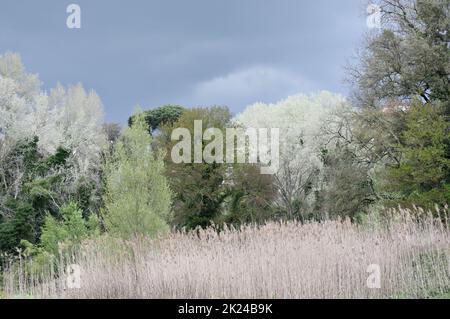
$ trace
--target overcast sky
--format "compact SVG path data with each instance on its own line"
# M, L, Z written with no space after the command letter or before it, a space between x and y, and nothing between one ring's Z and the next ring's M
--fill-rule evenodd
M107 120L124 123L137 104L149 108L171 103L192 106L227 105L235 114L253 102L275 102L292 94L312 92L323 89L346 94L348 89L343 82L345 65L353 55L366 29L364 0L132 0L128 1L102 0L38 0L0 0L0 53L11 51L20 53L29 72L38 73L46 90L53 88L58 81L65 85L81 82L88 89L94 89L100 96L105 106ZM81 29L68 29L66 8L71 2L81 6Z

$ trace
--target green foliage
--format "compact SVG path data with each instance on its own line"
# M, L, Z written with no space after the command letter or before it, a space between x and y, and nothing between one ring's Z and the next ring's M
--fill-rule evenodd
M59 175L58 168L64 165L65 158L61 149L54 156L46 157L38 150L38 138L21 141L14 145L3 163L4 170L2 175L3 181L0 187L0 193L5 200L1 203L6 214L0 220L0 247L1 251L11 252L19 244L21 239L27 239L33 243L37 243L46 211L56 214L57 210L56 200L57 196L55 191L61 181Z
M435 204L446 205L450 199L449 174L449 135L448 116L450 112L450 84L448 75L450 67L450 54L449 37L450 33L449 0L437 1L414 0L400 1L378 0L385 27L379 32L374 32L368 39L363 48L359 63L349 70L349 76L352 80L355 106L362 108L356 122L351 125L355 133L348 144L356 148L360 163L367 163L367 173L377 202L394 206L400 205L405 206L418 205L427 209L433 209Z
M393 100L399 102L414 96L420 96L424 102L440 100L445 103L447 114L450 110L450 84L448 75L450 66L450 46L448 46L450 33L449 0L436 1L418 0L398 1L378 0L385 21L390 21L382 31L369 38L363 50L359 65L350 69L350 77L353 81L355 94L359 106L368 107L383 106Z
M59 244L65 244L66 248L71 248L75 245L79 245L83 239L96 235L99 235L99 226L98 219L92 214L87 221L82 217L82 212L75 203L71 203L68 205L60 209L61 220L58 220L50 215L46 216L45 222L42 229L41 241L40 245L44 251L48 252L54 255L58 254L60 248Z
M389 190L400 192L401 196L401 203L408 205L415 204L427 208L432 209L435 204L444 205L450 201L450 134L448 121L441 111L439 107L430 103L423 105L417 102L408 112L406 120L406 128L401 136L401 140L398 146L403 155L400 163L396 166L388 169L388 185L386 186Z
M359 162L355 154L347 146L338 144L333 150L323 150L322 159L324 164L323 173L324 175L323 186L320 190L316 191L316 203L315 212L319 215L314 218L335 217L349 217L353 219L360 213L368 208L370 204L374 203L376 199L373 188L372 181L369 176L367 166Z
M63 206L70 201L75 201L83 211L84 216L89 216L99 199L94 195L98 190L95 183L88 178L82 177L73 180L68 163L70 151L59 147L54 154L48 155L39 150L37 137L30 140L23 140L13 144L1 162L0 179L0 252L15 253L15 248L19 246L21 240L26 240L33 244L37 244L40 238L41 230L47 215L57 218L61 218L59 207Z
M149 110L144 111L145 120L148 126L149 133L151 134L160 127L165 124L171 124L177 121L185 110L182 106L174 105L164 105L164 106L157 108ZM136 116L134 115L129 118L128 123L131 127L135 120Z
M35 245L25 239L20 240L20 249L22 257L28 258L31 257L33 262L26 265L25 273L38 277L50 272L55 265L56 260L67 257L66 255L78 249L83 240L100 234L98 219L92 214L87 221L83 218L82 212L75 203L70 203L60 209L60 218L56 218L50 215L46 216L41 231L40 243Z
M234 164L225 179L227 197L224 202L225 204L223 216L218 220L227 224L238 225L253 224L257 223L260 224L274 218L273 203L276 197L276 190L274 184L273 175L261 175L259 165L241 164Z
M272 212L272 205L275 195L273 177L261 175L258 165L244 164L229 164L214 162L207 163L203 158L202 163L194 163L194 152L191 152L191 163L174 163L170 157L166 156L167 174L171 187L174 192L174 214L172 222L175 227L193 229L197 227L205 227L215 224L228 223L238 225L249 222L257 223L267 220ZM171 132L177 128L185 128L190 132L191 140L191 148L194 149L194 121L201 120L203 133L209 128L219 129L225 138L225 130L230 125L231 115L227 107L211 107L209 108L198 108L187 110L182 114L178 121L170 125L162 126L161 133L158 137L158 145L170 154L173 147L179 141L171 141ZM202 151L212 141L202 141ZM226 154L225 145L222 153Z
M15 201L11 201L13 202L7 205L9 209L11 209L13 215L10 218L0 217L0 252L15 252L15 248L19 246L21 240L25 239L32 242L36 242L35 229L35 223L33 223L37 217L31 205L27 203L19 203Z
M223 184L226 168L224 164L214 163L209 163L194 164L194 155L192 151L191 156L191 163L187 163L175 164L170 157L170 153L173 146L178 141L171 141L171 134L173 129L180 128L185 128L190 131L191 137L194 136L194 120L202 120L203 126L203 132L208 128L214 128L223 129L229 121L231 117L228 108L218 107L211 108L199 108L187 110L182 114L178 121L170 125L164 125L161 130L161 134L159 137L159 144L163 146L169 155L166 157L167 173L171 187L175 194L174 201L174 211L173 222L175 226L191 229L198 226L205 227L210 225L220 214L220 210L227 195L226 190ZM192 137L191 141L193 150L194 140ZM206 144L206 143L202 143L202 152Z
M125 130L122 137L115 146L112 157L108 159L105 169L105 188L104 201L105 205L104 218L107 229L116 236L127 238L143 234L153 236L168 230L168 224L171 208L171 199L172 195L164 173L164 153L154 151L151 145L152 139L147 129L143 113L141 113L135 117L133 125Z

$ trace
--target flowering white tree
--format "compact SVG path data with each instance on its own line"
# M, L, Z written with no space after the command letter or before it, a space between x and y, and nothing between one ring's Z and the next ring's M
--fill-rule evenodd
M15 82L17 86L16 86L15 90L18 95L27 99L31 99L35 95L39 93L40 89L40 82L38 76L34 74L30 74L26 72L25 68L22 63L19 55L12 53L7 53L0 56L0 75L5 78L9 78Z
M50 92L48 111L53 112L55 117L54 128L55 133L60 139L59 144L64 147L72 151L72 157L74 162L81 172L86 172L90 169L95 167L99 163L101 151L106 145L106 137L102 128L103 120L103 108L101 100L94 91L87 93L84 89L81 84L70 87L66 90L58 83L57 87Z
M322 148L326 143L327 136L322 133L323 125L335 109L346 104L345 99L341 96L324 91L310 96L303 94L292 96L275 104L269 104L257 103L250 106L235 118L236 123L247 128L280 128L280 166L278 171L275 175L276 185L279 191L279 205L286 210L290 217L302 213L302 207L306 208L311 205L313 199L311 195L320 181L322 165L320 154Z
M14 126L20 119L20 115L24 114L23 111L25 107L25 100L16 94L16 88L17 86L14 80L5 78L0 75L0 137L5 138L8 131L9 136L15 130Z
M59 147L63 147L72 151L71 159L78 173L85 173L99 164L99 159L102 148L106 145L106 138L102 129L103 119L102 102L94 90L87 94L81 84L66 89L59 84L48 94L40 89L40 82L36 75L27 74L18 54L8 53L0 57L0 138L7 138L13 141L38 136L40 149L51 154Z

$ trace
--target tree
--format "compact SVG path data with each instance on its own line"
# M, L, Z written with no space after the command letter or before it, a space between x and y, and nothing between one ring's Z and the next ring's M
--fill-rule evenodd
M359 63L349 68L349 79L354 85L354 95L357 106L366 107L383 107L388 103L410 102L414 96L420 96L424 102L432 100L439 100L443 101L448 112L450 112L450 84L449 80L450 70L450 31L449 0L436 1L416 0L379 0L377 2L381 9L383 29L373 35L369 36L359 56Z
M261 174L259 166L250 164L235 164L230 166L224 180L225 189L227 196L224 201L224 210L221 216L216 222L221 223L221 222L237 226L248 224L260 224L279 217L274 214L273 205L276 198L276 190L273 175Z
M345 104L345 99L338 95L334 95L328 92L323 92L311 96L301 95L293 96L276 104L270 105L260 103L250 106L243 112L236 117L235 121L247 128L280 128L280 167L275 176L275 184L279 194L277 201L280 208L285 211L288 218L305 218L312 210L314 206L314 191L319 184L323 164L321 160L321 150L326 141L322 132L322 126L329 113L336 108Z
M166 158L167 174L171 187L174 192L174 217L172 222L175 227L191 229L226 223L236 225L248 222L257 223L263 222L271 217L271 211L274 192L272 177L260 175L258 165L242 163L224 163L223 158L210 161L203 156L200 162L194 160L194 152L191 152L186 161L179 163L168 156ZM158 147L165 149L167 154L171 156L175 145L181 142L177 140L171 141L172 131L181 128L187 130L189 136L183 136L181 141L187 143L193 150L195 141L194 121L202 121L202 137L209 128L219 130L221 134L216 131L216 135L209 140L201 139L200 143L202 154L209 145L225 137L226 128L231 127L231 115L227 107L216 107L187 109L174 124L166 124L161 127L161 132L158 136ZM226 154L225 143L221 143L222 149L214 149L214 154Z
M166 163L168 168L167 174L171 187L175 194L174 201L174 217L173 222L175 226L191 229L198 226L207 227L219 217L221 213L223 203L227 195L225 188L223 184L226 172L226 165L217 162L211 163L206 163L203 158L201 163L194 163L194 154L191 152L189 163L173 163L171 156L171 151L173 147L178 141L171 141L171 136L174 129L179 128L186 128L190 133L192 138L194 135L194 120L202 120L202 133L208 128L215 128L223 130L232 116L226 107L212 107L210 108L197 108L184 111L176 123L163 125L161 129L161 135L158 137L160 146L164 148L167 154ZM194 138L187 142L194 146ZM202 142L202 152L207 143Z
M32 100L34 96L40 92L40 87L41 83L37 75L27 73L19 55L15 53L8 52L5 54L0 56L0 77L11 79L15 83L16 87L16 91L17 95L24 98L28 100Z
M353 220L357 217L359 213L365 212L369 206L377 200L373 186L373 180L371 175L371 171L372 166L360 161L353 148L339 140L334 144L329 144L322 150L323 170L323 177L319 186L315 192L316 202L312 215L318 219L339 217L343 218L348 217Z
M55 117L48 117L46 121L55 121L56 127L54 133L54 138L59 135L59 139L56 145L61 146L72 151L71 159L74 169L73 175L89 175L93 180L97 177L95 171L101 168L101 155L107 145L105 133L103 129L103 108L101 100L94 91L87 93L80 83L67 89L59 85L50 92L49 101L50 109L57 109ZM48 149L52 149L49 144Z
M396 165L401 160L401 151L398 146L399 140L404 127L405 113L403 109L396 106L382 110L374 108L367 108L357 109L349 106L345 106L334 109L325 120L322 127L323 138L327 141L322 148L323 174L320 191L316 192L318 200L317 211L321 211L323 215L334 216L332 215L355 217L360 213L367 212L370 206L383 199L385 195L380 183L381 178L379 172L383 172L387 165Z
M121 132L121 128L120 124L116 123L106 123L104 124L103 125L103 131L106 137L106 139L109 144L113 144L117 141L120 136Z
M406 128L402 134L399 146L402 153L402 158L399 164L388 169L387 173L389 182L384 186L391 191L401 196L394 202L409 206L413 204L429 209L433 209L435 204L443 206L450 202L450 134L448 120L442 113L442 107L428 103L424 106L417 100L408 112L406 119Z
M81 244L82 240L95 235L99 235L98 220L92 214L87 220L83 218L82 212L75 203L70 203L60 209L61 221L50 215L46 217L42 230L40 245L43 249L45 251L57 256L60 250L60 244L65 244L67 250L77 245Z
M131 127L125 129L122 136L115 145L112 157L107 161L105 169L105 193L104 197L105 209L103 216L107 230L113 234L127 239L139 235L155 236L168 230L168 223L170 216L172 195L164 173L164 153L154 150L151 146L152 139L147 129L144 117L141 113L135 116L135 120Z
M17 247L21 239L26 239L32 244L38 243L46 214L59 218L60 208L70 202L76 202L84 217L95 214L100 204L100 180L101 156L105 142L102 126L102 104L95 92L87 94L81 85L70 87L66 90L60 84L48 94L41 90L39 77L27 73L18 54L8 53L0 57L0 240L0 250L11 252Z
M95 196L97 191L95 186L81 179L76 183L68 183L71 179L69 159L70 153L61 147L52 155L48 156L39 149L37 138L17 142L0 162L0 251L13 252L23 238L33 244L38 244L41 234L41 229L47 215L60 218L60 208L69 202L75 202L82 211L84 217L88 218L95 213L93 208L99 205Z
M368 36L367 40L359 57L359 63L349 68L349 75L353 88L354 105L361 109L353 118L350 136L339 136L340 140L356 155L357 162L367 164L369 181L376 200L388 204L408 203L425 204L425 185L418 187L418 181L406 173L405 168L414 168L419 175L426 166L426 162L422 159L421 164L406 164L405 159L412 155L420 157L426 152L421 145L409 144L406 135L419 134L412 131L410 117L415 113L418 123L427 123L433 128L435 123L431 123L426 112L418 112L419 104L431 113L443 109L446 115L450 114L450 43L449 39L450 25L449 9L450 1L398 0L378 0L382 16L382 29ZM442 186L434 184L434 190L428 189L433 194L440 193L434 199L441 204L445 195ZM448 139L439 139L444 144L433 147L448 149ZM409 187L405 184L399 183L399 176L409 181ZM448 152L443 156L448 158Z
M49 215L45 216L45 221L41 229L41 238L39 244L33 244L24 238L20 242L20 247L23 256L32 257L32 263L25 263L25 272L29 275L39 278L41 276L52 275L54 267L59 267L57 261L63 258L71 258L73 252L80 247L84 240L96 236L100 235L98 219L92 214L87 220L83 216L82 212L75 203L70 203L60 208L59 218Z
M72 152L70 159L73 163L72 168L75 179L83 175L89 175L92 179L96 178L94 171L99 168L101 152L106 144L106 138L102 129L103 115L103 107L100 99L94 90L87 94L81 84L70 86L67 90L59 84L48 94L41 91L39 79L36 75L27 74L18 54L8 53L0 57L0 137L14 141L30 139L37 135L39 139L39 148L49 154L53 154L60 146Z
M13 81L0 76L0 138L5 139L7 132L10 134L11 128L18 119L18 116L16 110L23 108L24 100L16 96L14 92L15 90L15 85Z
M144 111L145 119L149 129L149 133L151 134L160 127L165 124L170 125L177 121L180 117L185 109L181 106L176 105L172 105L168 104L170 105L166 105L153 109ZM128 120L129 127L134 123L135 116L131 116Z

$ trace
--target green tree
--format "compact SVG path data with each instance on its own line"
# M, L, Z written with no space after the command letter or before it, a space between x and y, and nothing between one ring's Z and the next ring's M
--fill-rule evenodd
M448 119L442 113L442 107L428 103L423 107L418 100L407 113L405 130L402 134L399 147L402 154L402 158L399 164L388 169L388 189L399 194L401 203L407 205L415 204L427 208L433 208L435 204L444 205L450 202L450 161L449 157L450 151L450 132Z
M175 194L174 201L174 214L173 223L178 227L186 227L190 229L199 226L204 227L208 226L220 215L222 206L227 194L223 183L226 171L226 165L219 163L207 163L203 161L202 163L194 163L194 152L191 152L191 159L190 163L183 163L177 164L172 161L171 154L172 148L178 141L171 141L171 135L173 130L177 128L184 128L190 131L191 138L191 148L194 149L194 120L202 120L202 132L209 128L217 128L223 130L230 120L231 115L228 109L224 107L212 107L210 108L198 108L186 110L176 122L171 125L163 125L159 139L160 146L165 148L168 155L166 161L168 168L167 172L171 187ZM202 152L208 143L202 142Z
M38 137L24 140L13 143L9 140L3 143L12 143L8 146L4 146L4 152L0 164L0 252L14 252L23 238L33 244L38 244L41 234L41 230L47 215L60 219L60 207L71 201L76 202L86 218L93 213L98 205L98 193L97 184L86 177L81 176L73 180L73 176L70 172L70 166L67 162L71 152L59 147L53 155L44 154L38 147Z
M248 224L260 224L275 218L273 206L277 193L273 175L265 175L261 174L259 166L250 164L235 164L230 166L224 180L227 196L225 200L224 212L219 222L223 222L227 224L239 225Z
M23 238L20 242L21 256L32 257L33 262L25 264L25 272L37 278L45 274L51 275L53 267L58 266L55 262L61 258L70 258L71 252L79 247L85 239L96 236L100 234L98 218L93 214L87 219L83 218L82 212L75 203L70 203L60 209L60 217L56 218L49 214L45 217L45 221L41 229L41 236L39 244L35 245Z
M144 111L145 120L148 126L149 133L152 134L155 130L159 129L162 125L175 123L180 117L185 109L181 106L176 105L172 105L168 104L170 105L166 105L153 109ZM129 127L131 126L135 119L136 115L132 115L128 120Z
M197 227L207 227L213 224L220 224L224 223L238 225L249 222L256 223L263 222L271 217L271 208L275 195L273 176L260 175L260 167L257 165L241 163L226 163L222 160L206 161L204 157L200 163L195 163L193 150L190 155L189 161L181 163L175 163L170 156L166 156L167 175L175 195L174 200L174 212L173 225L179 228L193 229ZM172 153L173 147L180 141L171 141L171 135L174 129L180 128L187 129L191 138L188 143L194 151L194 121L202 121L202 133L211 128L220 130L222 136L215 136L210 140L201 140L201 147L202 153L208 145L221 138L225 139L226 128L231 125L231 115L227 107L196 108L184 111L179 120L171 125L163 125L158 140L159 147L165 148L168 154ZM224 140L222 150L215 149L213 153L220 151L226 155L226 144Z
M64 244L66 249L69 249L80 244L82 240L95 235L99 235L99 227L98 220L95 215L91 215L88 220L84 219L81 211L74 202L62 207L60 211L61 219L59 220L48 214L42 229L40 244L43 250L56 256L59 252L60 244Z
M168 223L170 215L172 194L164 173L164 153L155 151L151 145L152 139L148 131L143 112L135 116L132 126L125 129L123 134L116 144L111 158L107 160L105 171L105 188L104 201L105 205L104 218L107 230L114 234L123 238L128 238L139 235L148 235L153 236L168 230Z
M356 168L366 166L366 176L375 199L382 203L397 204L418 204L428 207L434 202L442 204L446 202L446 183L445 163L449 158L449 140L444 137L446 131L441 129L448 126L448 119L443 114L450 115L450 37L450 0L435 1L417 0L378 0L382 18L382 29L369 34L366 42L360 54L358 63L349 69L349 77L353 86L353 96L355 105L361 109L354 114L349 136L339 135L340 139L352 154L355 172L362 172ZM431 144L423 144L433 136L437 139ZM427 158L430 154L437 157L433 162ZM414 139L423 141L417 144ZM428 137L419 135L428 133Z
M339 142L332 148L323 150L322 159L324 164L322 186L319 190L315 191L316 201L315 214L319 213L319 216L311 216L318 219L326 217L349 217L353 219L360 213L365 211L370 204L374 203L377 199L373 187L373 181L368 172L371 166L358 158L354 151L347 145Z
M449 12L450 0L431 1L425 0L380 0L376 2L381 8L383 27L382 31L369 36L367 41L361 52L358 64L350 68L350 78L354 86L354 93L358 106L369 107L385 106L393 101L400 102L409 101L416 96L420 96L424 102L440 100L444 102L448 113L450 109L450 84L449 80L450 70L450 17Z

